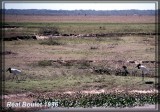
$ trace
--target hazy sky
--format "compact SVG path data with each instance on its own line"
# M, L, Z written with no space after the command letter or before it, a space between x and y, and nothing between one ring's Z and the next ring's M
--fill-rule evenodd
M68 3L62 2L58 2L60 3L54 2L4 2L3 4L3 8L8 9L43 9L60 10L80 10L78 9L87 10L89 9L94 10L116 10L131 9L146 10L150 9L154 11L156 2L133 2L129 3L117 2L89 2L91 3L83 2L77 2L79 3L73 2Z

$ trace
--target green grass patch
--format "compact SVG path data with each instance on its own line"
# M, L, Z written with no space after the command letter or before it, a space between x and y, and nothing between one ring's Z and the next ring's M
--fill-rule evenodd
M143 83L145 82L140 81L142 80L141 77L129 77L109 75L102 75L90 74L86 72L82 72L74 71L76 72L69 72L64 76L59 74L59 76L55 76L55 74L50 75L46 74L43 74L43 78L42 79L42 75L30 76L28 75L26 79L21 81L21 80L17 82L16 80L10 81L12 80L6 80L5 83L5 89L6 93L13 93L30 91L33 92L40 91L38 92L50 91L69 88L78 89L76 88L83 89L88 89L94 87L98 87L98 88L103 86L104 89L119 88L127 89L131 90L137 88L138 86L138 89L145 89L150 88L151 85L147 85ZM145 81L153 81L154 83L154 78L145 78Z
M44 36L49 35L59 34L58 28L54 26L55 27L49 27L48 26L40 28L38 33L41 35L46 35Z
M51 66L52 65L52 61L50 60L41 60L43 61L38 61L38 66Z
M46 40L40 42L41 45L63 45L65 44L61 42L57 39L50 38Z
M38 23L26 22L22 23L14 22L7 22L7 24L15 26L17 26L25 28L34 28L36 34L39 30L36 29L42 29L47 27L48 28L58 27L58 33L67 34L86 34L95 33L93 34L100 33L154 33L155 31L155 24L147 23L93 23L95 22L88 23L78 22L74 22L52 23ZM25 32L24 30L23 33ZM18 30L17 31L18 33Z
M129 94L123 93L107 94L103 93L99 94L86 94L88 95L78 93L76 94L71 95L67 94L64 94L58 95L52 98L40 98L35 101L35 102L44 104L47 103L56 102L59 104L56 106L61 107L85 107L83 108L92 107L118 107L122 108L127 107L144 106L146 104L155 104L159 101L155 100L159 97L158 96L157 94ZM59 96L61 97L56 97Z
M51 38L43 40L39 40L39 44L42 45L74 45L81 44L85 45L84 44L88 45L92 45L107 44L111 43L113 44L118 42L119 43L124 43L124 40L120 37L102 37L86 38L70 38L60 37L58 38Z

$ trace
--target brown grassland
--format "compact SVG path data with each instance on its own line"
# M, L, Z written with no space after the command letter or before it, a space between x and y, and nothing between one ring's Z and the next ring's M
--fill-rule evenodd
M8 22L91 22L108 23L155 23L155 16L136 16L138 15L132 16L48 16L32 15L5 15L5 21Z

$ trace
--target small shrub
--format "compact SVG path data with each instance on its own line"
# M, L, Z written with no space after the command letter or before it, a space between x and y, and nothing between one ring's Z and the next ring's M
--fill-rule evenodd
M104 41L104 38L98 37L97 36L96 41L102 42L100 41Z
M117 41L121 41L122 39L120 37L114 36L116 37L111 37L112 40Z
M105 26L100 26L99 29L102 30L106 30Z
M57 39L54 39L50 38L41 42L40 43L40 44L45 45L63 45L65 44L61 42Z
M50 60L41 60L43 61L38 61L38 66L51 66L52 65L52 61Z
M42 35L47 36L48 35L52 35L59 34L58 28L56 27L43 27L39 29L39 34Z
M11 107L1 107L2 111L3 112L16 112L15 109L14 109Z
M90 48L91 50L95 50L99 48L95 46L91 46Z
M86 61L87 60L82 59L80 63L80 67L81 66L80 68L87 68L90 67L90 62Z

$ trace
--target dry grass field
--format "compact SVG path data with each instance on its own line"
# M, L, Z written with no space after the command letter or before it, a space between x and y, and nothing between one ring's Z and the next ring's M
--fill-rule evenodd
M5 15L5 21L10 22L46 22L44 23L49 22L83 22L81 23L85 22L88 23L92 22L105 23L155 23L155 16L136 16L138 15L132 16L45 16L29 15L31 16L25 15Z
M95 93L99 91L107 92L122 91L127 93L135 90L154 91L156 90L155 85L157 83L155 79L155 69L156 71L155 63L144 63L150 70L150 74L145 77L145 81L142 81L141 76L141 71L134 67L137 65L134 63L128 63L129 60L136 61L155 61L155 53L157 44L155 35L127 35L121 36L117 35L115 36L93 37L77 37L67 36L69 37L62 36L39 40L24 40L4 41L5 45L4 58L5 56L5 69L12 67L22 70L22 75L18 77L20 81L12 80L12 76L9 72L5 72L5 93L8 97L7 101L22 101L19 97L13 98L9 95L16 94L25 94L24 100L28 99L30 102L38 98L38 96L42 96L49 95L45 97L52 96L56 92L64 93L67 92L74 92L95 91ZM16 25L21 27L15 28L4 28L6 36L15 35L22 35L22 31L26 35L33 35L34 33L38 34L40 27L46 28L51 27L57 27L60 34L69 33L84 34L93 33L97 34L104 33L115 33L119 32L128 33L155 33L155 16L96 16L98 17L90 16L41 16L31 16L21 15L23 16L5 15L5 22L10 25ZM127 66L130 73L126 76L116 75L121 71L123 65ZM109 73L101 73L94 71L93 67L97 69L101 69L110 70ZM150 81L154 84L145 84L146 81ZM28 97L27 94L35 96L33 97Z

